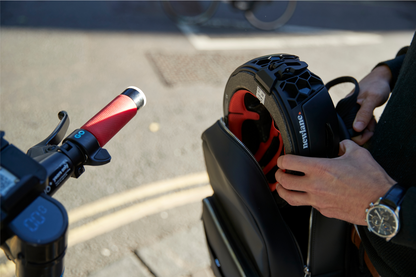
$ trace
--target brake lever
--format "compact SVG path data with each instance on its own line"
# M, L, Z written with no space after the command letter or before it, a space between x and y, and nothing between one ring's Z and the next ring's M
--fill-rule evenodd
M57 149L57 145L62 141L69 127L70 122L68 113L65 111L61 111L57 114L60 121L57 126L51 134L44 140L30 148L27 152L27 156L28 155L33 158L41 156Z

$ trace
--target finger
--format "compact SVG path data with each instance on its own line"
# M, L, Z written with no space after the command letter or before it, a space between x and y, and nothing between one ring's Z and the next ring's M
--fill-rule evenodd
M367 128L370 132L374 132L376 127L377 122L376 121L374 117L375 116L373 116L369 123Z
M351 140L352 140L359 145L364 145L373 135L375 130L376 122L374 118L375 117L373 117L367 127L362 133L362 134L351 138Z
M317 162L317 161L321 159L317 158L307 157L288 154L279 157L277 161L277 166L282 169L287 169L291 170L298 171L305 173L309 171L311 167L313 167Z
M303 206L310 205L309 195L307 193L294 191L287 190L279 184L276 189L276 190L280 197L284 199L289 205L294 206Z
M352 140L359 145L364 145L373 135L375 133L367 129L365 129L361 135L351 138L351 140Z
M366 128L370 121L373 117L373 112L376 106L374 102L372 101L368 101L364 100L361 104L361 106L357 114L353 124L353 127L355 131L360 132L364 130Z
M341 141L339 147L339 151L338 155L341 156L343 156L348 153L355 149L355 148L359 147L354 141L346 139L346 140Z
M306 191L308 187L308 178L303 176L299 176L284 172L282 169L278 169L275 174L276 181L287 190L298 191Z

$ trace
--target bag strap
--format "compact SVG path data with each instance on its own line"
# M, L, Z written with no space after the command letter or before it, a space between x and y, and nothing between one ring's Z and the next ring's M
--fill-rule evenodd
M339 101L336 107L336 111L341 118L347 129L350 137L358 136L356 135L362 134L357 132L353 129L353 123L355 119L357 113L361 106L357 102L358 95L360 90L359 85L356 79L352 77L348 76L344 76L335 79L327 83L325 86L328 90L334 86L339 84L348 82L354 84L355 86L354 92L349 96Z

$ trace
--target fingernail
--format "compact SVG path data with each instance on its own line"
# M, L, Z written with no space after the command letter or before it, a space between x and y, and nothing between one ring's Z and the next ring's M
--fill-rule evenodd
M354 124L354 129L361 131L365 128L365 126L364 122L360 121L356 121Z

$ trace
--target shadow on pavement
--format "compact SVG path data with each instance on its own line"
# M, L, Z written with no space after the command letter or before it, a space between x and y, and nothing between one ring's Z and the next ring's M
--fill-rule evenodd
M37 2L33 1L23 2L7 2L1 1L1 27L10 27L43 28L78 30L111 31L176 33L180 32L176 25L164 14L160 1L51 1ZM363 31L399 31L414 30L416 26L416 2L374 2L370 1L356 2L323 2L299 1L293 15L287 24L292 25L344 30ZM213 18L245 21L243 13L235 9L229 4L222 2L219 6ZM174 4L189 10L198 10L202 4L198 2L189 2L179 3ZM233 32L233 28L228 28L227 32Z

